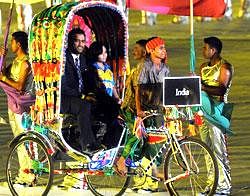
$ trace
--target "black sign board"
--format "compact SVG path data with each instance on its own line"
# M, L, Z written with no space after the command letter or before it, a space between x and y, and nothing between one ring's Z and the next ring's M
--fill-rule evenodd
M188 76L186 77L165 77L163 83L163 105L167 107L176 106L180 107L185 106L200 106L201 104L201 86L200 77L198 76Z

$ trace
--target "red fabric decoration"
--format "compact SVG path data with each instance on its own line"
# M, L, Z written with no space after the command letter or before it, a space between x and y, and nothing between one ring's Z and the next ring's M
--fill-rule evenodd
M176 15L180 15L189 16L190 14L190 1L188 0L153 0L155 1L149 0L127 0L127 7L133 9L149 11L162 14ZM217 17L222 17L224 14L226 7L224 0L193 0L194 14L194 16L198 16Z

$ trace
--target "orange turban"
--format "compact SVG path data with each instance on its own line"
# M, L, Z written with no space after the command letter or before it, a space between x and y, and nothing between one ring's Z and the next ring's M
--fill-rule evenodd
M147 42L146 47L147 52L150 52L151 50L156 48L157 47L161 45L164 45L165 44L164 40L158 37L157 37L155 38L154 38L151 40Z

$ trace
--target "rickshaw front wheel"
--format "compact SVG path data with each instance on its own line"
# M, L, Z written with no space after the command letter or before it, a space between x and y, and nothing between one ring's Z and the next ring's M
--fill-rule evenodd
M193 138L185 138L179 142L180 148L172 149L166 154L164 165L164 172L165 182L169 181L166 186L170 193L170 195L206 195L210 196L214 195L217 186L219 173L218 166L215 155L207 145L200 140ZM186 161L183 161L185 157ZM174 179L171 181L170 179Z
M42 141L37 138L32 137L28 136L30 137L25 137L19 140L16 144L11 147L9 155L7 161L6 169L6 173L8 185L13 196L14 195L47 195L52 185L53 181L53 163L51 157L48 153L48 150Z

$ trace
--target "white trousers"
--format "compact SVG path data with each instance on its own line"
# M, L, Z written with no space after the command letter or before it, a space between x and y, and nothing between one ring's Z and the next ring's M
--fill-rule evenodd
M200 134L202 141L206 143L211 149L214 153L217 159L219 170L219 177L218 186L216 192L222 192L226 194L230 194L232 186L231 183L230 168L227 149L225 136L220 129L206 121L205 122L200 128ZM206 164L209 166L209 163Z

